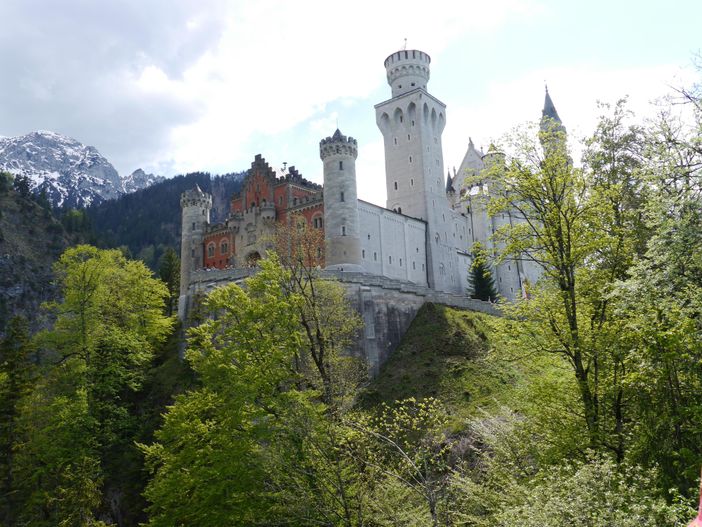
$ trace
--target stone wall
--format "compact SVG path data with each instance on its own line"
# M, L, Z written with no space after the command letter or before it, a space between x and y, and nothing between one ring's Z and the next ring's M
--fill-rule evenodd
M422 305L427 302L437 303L459 308L483 312L493 315L499 315L497 308L490 303L472 299L462 295L435 291L427 287L406 281L362 273L346 272L325 270L320 272L321 278L337 280L346 288L349 300L361 315L364 325L355 352L364 357L368 361L371 371L375 376L381 366L398 345ZM197 271L192 274L188 301L213 289L232 282L239 282L252 274L253 269L232 269L228 270L206 270Z

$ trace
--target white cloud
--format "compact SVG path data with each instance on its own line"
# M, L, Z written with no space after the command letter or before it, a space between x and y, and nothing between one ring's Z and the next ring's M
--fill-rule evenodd
M172 84L172 90L200 100L205 108L197 121L178 126L171 134L172 166L180 171L207 168L213 170L234 170L260 148L252 138L275 137L309 120L324 122L330 120L322 114L331 102L340 102L347 107L366 97L384 83L382 60L388 54L400 48L406 36L409 48L426 49L437 55L455 39L467 31L480 32L490 31L510 18L538 12L539 8L533 1L506 0L489 3L477 1L457 3L442 0L432 3L432 17L420 16L426 9L426 3L418 0L399 2L357 2L341 8L323 1L295 2L272 0L253 3L231 4L225 23L226 28L216 48L212 49L183 75L182 83ZM147 85L156 84L156 79L148 79ZM317 133L316 124L307 129ZM167 86L163 78L158 85ZM327 128L322 136L334 130Z
M461 101L447 108L448 123L444 136L444 153L446 166L459 166L468 143L468 136L472 137L476 145L486 147L492 142L498 142L502 136L523 123L539 121L544 99L544 80L548 82L549 91L560 116L574 145L580 140L593 133L600 113L597 106L598 101L612 103L628 95L628 106L639 121L652 117L659 111L654 102L671 91L670 85L689 86L692 82L694 74L675 65L662 64L647 67L625 68L604 68L587 65L574 65L570 67L534 70L523 76L504 82L489 82L488 97L480 101Z

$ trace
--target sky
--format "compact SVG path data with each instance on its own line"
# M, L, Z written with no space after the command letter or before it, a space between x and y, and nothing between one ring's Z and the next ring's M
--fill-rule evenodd
M592 132L599 114L596 101L613 102L628 95L630 108L642 118L656 113L654 101L675 87L688 86L702 76L692 65L701 48L702 1L598 0L565 2L561 0L427 0L337 2L310 0L0 0L0 136L17 136L36 130L52 130L96 147L124 177L138 168L167 177L193 171L238 172L246 169L259 152L275 168L293 164L308 180L323 182L318 142L338 128L358 140L357 178L359 198L385 205L383 139L375 123L374 105L391 97L382 61L390 54L404 47L426 51L432 58L428 91L447 105L447 124L443 136L445 168L459 166L470 138L483 148L524 122L540 119L545 82L570 136L576 140Z

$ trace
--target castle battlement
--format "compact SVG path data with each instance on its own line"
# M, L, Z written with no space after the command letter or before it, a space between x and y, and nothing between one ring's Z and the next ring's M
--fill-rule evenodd
M427 84L430 78L430 67L431 59L429 55L419 50L402 50L394 53L387 57L384 63L387 75L387 81L392 89L392 96L395 97L416 89L427 89Z
M351 156L355 159L358 154L358 145L356 139L343 135L338 128L333 135L320 141L320 157L323 161L327 157L334 155L342 155Z

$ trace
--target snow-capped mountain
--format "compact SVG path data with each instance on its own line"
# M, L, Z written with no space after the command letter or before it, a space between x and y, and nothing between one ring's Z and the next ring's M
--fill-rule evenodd
M123 180L112 165L93 147L85 145L71 138L50 131L37 131L20 137L0 138L0 169L16 175L23 175L29 178L31 189L36 193L45 192L48 199L55 206L84 207L94 203L118 197L127 192L131 192L156 181L156 177L145 174L139 170Z
M122 189L124 193L131 193L150 186L158 182L164 181L165 177L152 174L147 174L141 169L137 169L130 175L122 179Z

